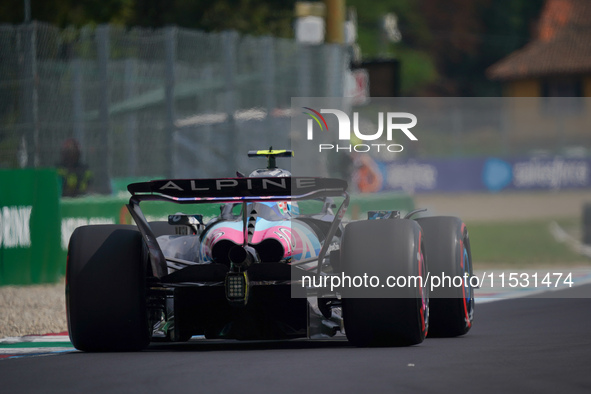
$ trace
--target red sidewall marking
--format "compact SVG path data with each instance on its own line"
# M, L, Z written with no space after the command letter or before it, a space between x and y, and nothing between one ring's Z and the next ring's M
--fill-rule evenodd
M465 316L465 320L466 322L468 327L471 327L471 321L470 321L468 309L466 301L466 295L465 288L466 290L465 282L463 287L462 285L463 303ZM463 223L462 222L461 231L460 249L461 253L461 264L462 272L464 275L464 251L463 236L465 228L465 224Z

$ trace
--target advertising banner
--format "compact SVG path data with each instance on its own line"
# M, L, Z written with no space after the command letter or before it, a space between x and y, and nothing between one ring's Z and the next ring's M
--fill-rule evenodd
M56 170L44 169L39 170L27 169L21 170L0 170L0 182L4 185L0 189L0 285L15 284L32 284L56 282L59 277L62 263L59 258L60 254L60 223L59 186Z
M407 160L384 162L373 160L365 164L379 175L372 177L380 182L372 187L381 191L404 191L408 193L437 192L497 192L509 190L554 190L591 188L591 159L585 158L579 159L573 158L551 157L545 158L505 159L493 158L469 158L455 159ZM360 189L366 187L367 168L356 171L355 178Z

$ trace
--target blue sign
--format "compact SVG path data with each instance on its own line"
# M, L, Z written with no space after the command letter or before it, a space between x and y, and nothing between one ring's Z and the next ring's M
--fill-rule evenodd
M410 193L435 192L476 192L481 191L498 192L506 190L553 190L591 188L591 159L587 158L582 159L554 157L548 158L508 159L490 158L412 160L367 163L363 171L358 171L354 178L360 191L389 191L400 190ZM368 180L371 180L371 189L367 189Z

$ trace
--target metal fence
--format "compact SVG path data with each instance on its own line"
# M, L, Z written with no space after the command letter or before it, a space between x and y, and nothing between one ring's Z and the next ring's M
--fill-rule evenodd
M49 167L58 164L61 144L68 138L76 138L81 144L83 158L95 174L95 190L108 193L111 179L116 177L161 176L185 177L228 176L238 169L245 170L253 166L245 160L245 151L273 145L277 147L288 146L290 124L289 111L291 96L342 97L344 74L347 67L346 49L338 45L305 46L288 39L243 36L231 31L213 34L172 27L157 30L131 29L107 25L92 27L61 29L45 24L35 22L27 25L0 27L0 168Z
M245 152L249 149L299 147L303 133L290 134L292 112L301 113L301 105L291 108L293 97L341 98L350 93L345 81L350 78L347 47L337 45L303 45L287 39L243 36L231 31L213 34L171 27L155 30L107 26L61 29L45 24L34 23L20 26L0 25L0 168L49 167L57 165L63 140L74 137L81 143L83 158L95 175L94 191L109 193L113 179L131 177L207 177L230 176L237 170L247 172L257 164L248 161ZM591 144L591 98L555 98L466 98L414 99L389 102L381 111L402 110L419 113L420 143L409 146L402 156L408 158L476 157L480 156L525 157L543 155L589 156ZM375 119L380 107L375 99L368 104L353 109L369 119L362 127L376 131ZM299 149L294 165L304 172L318 158L317 149ZM312 173L323 174L330 165L323 161L324 172L315 169Z

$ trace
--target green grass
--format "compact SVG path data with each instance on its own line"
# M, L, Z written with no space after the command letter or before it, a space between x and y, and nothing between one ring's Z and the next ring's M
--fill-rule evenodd
M472 254L475 268L494 267L492 266L507 267L566 266L591 264L591 259L573 252L566 244L558 242L554 239L549 230L550 220L534 220L530 221L502 222L479 222L467 223L469 231ZM565 219L556 221L566 231L579 239L580 219Z

